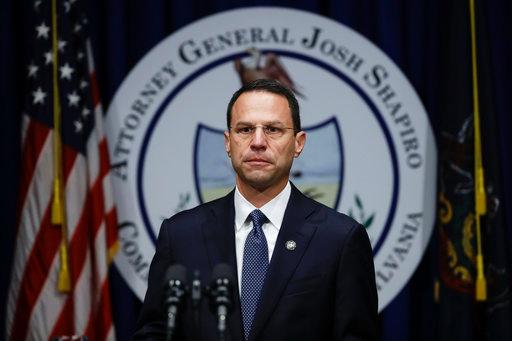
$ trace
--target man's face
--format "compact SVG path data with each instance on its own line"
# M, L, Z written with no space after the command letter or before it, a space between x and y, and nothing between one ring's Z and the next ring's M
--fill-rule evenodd
M233 167L237 174L237 185L241 187L248 185L261 191L271 188L283 188L288 180L293 158L299 156L304 146L306 137L303 131L294 134L291 114L286 97L263 91L245 92L237 99L232 108L231 129L225 132L225 149L230 156Z

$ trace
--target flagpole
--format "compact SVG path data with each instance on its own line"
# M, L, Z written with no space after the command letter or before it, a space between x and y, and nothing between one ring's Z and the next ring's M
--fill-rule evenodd
M58 77L58 46L57 23L57 0L52 0L52 49L53 67L52 71L53 85L53 120L54 124L53 135L53 163L54 169L53 190L52 213L51 221L53 225L61 226L61 240L59 250L60 267L58 277L58 291L66 293L71 291L71 283L68 264L68 254L67 231L64 206L65 202L62 177L62 156L60 103Z
M469 0L470 12L472 72L473 101L474 121L474 171L475 205L475 214L477 245L476 266L477 270L476 289L475 293L477 301L484 301L487 299L486 280L484 273L484 267L482 247L481 224L481 217L486 214L487 210L486 205L486 198L484 176L484 172L482 160L481 131L480 126L479 96L478 87L476 34L475 11L474 0Z

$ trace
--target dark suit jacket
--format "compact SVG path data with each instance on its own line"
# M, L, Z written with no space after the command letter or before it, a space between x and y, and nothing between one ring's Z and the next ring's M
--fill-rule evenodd
M249 341L354 340L375 340L377 332L377 298L372 251L365 229L352 219L308 198L292 185L292 191L268 270L259 306L251 331ZM165 272L169 265L176 263L185 265L189 271L200 270L202 284L208 284L212 269L217 263L228 263L236 273L236 262L234 228L234 191L227 196L180 213L163 222L149 274L149 285L134 336L134 340L151 340L164 339L166 315L163 305ZM207 300L203 300L199 313L193 313L190 303L186 304L179 320L178 330L173 340L196 340L200 341L217 340L215 316L209 311ZM229 319L228 340L243 341L243 331L237 282L234 286L234 307ZM296 249L292 251L284 247L287 240L296 241Z

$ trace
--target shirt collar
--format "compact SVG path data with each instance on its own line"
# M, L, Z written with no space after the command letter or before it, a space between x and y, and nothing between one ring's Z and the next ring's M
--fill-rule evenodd
M265 215L273 226L279 230L282 224L285 212L291 193L291 186L289 181L284 189L275 197L259 209L265 214ZM242 227L250 213L257 208L253 205L242 195L236 186L234 198L235 214L235 231L239 231Z

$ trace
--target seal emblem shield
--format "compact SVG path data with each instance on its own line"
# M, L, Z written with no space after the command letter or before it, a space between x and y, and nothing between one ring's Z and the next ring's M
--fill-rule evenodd
M343 177L343 148L341 130L337 120L334 116L314 126L309 126L304 129L308 135L308 143L301 154L300 158L295 159L291 170L290 179L304 194L332 208L336 208L340 199ZM208 126L201 123L197 125L194 150L194 172L197 195L202 203L222 197L235 187L235 174L228 159L224 152L224 140L223 131Z

